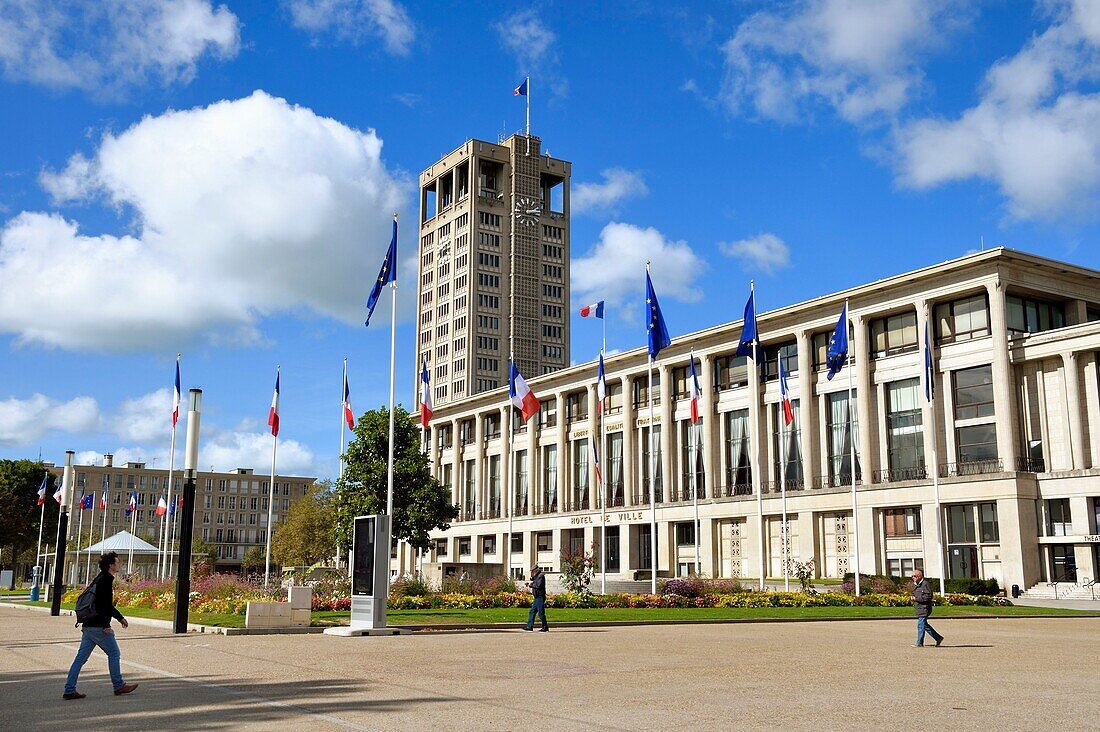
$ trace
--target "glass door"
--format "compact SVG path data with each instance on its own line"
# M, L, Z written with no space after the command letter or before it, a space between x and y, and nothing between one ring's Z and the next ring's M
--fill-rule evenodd
M1052 545L1051 550L1051 558L1052 580L1059 582L1077 582L1077 570L1074 549L1073 545Z

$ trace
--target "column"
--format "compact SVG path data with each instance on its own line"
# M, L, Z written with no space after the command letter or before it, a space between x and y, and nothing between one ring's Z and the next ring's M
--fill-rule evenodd
M1065 352L1060 355L1062 357L1066 399L1066 408L1069 418L1070 443L1073 469L1080 470L1087 468L1084 441L1084 426L1082 416L1082 406L1077 353Z
M533 515L538 514L538 509L541 505L540 496L540 488L542 484L542 476L538 473L541 462L541 458L538 454L539 447L538 442L538 421L537 416L527 422L527 435L528 445L527 449L528 471L528 497L529 513Z
M565 396L561 391L554 395L557 407L557 442L558 448L557 452L558 480L557 492L558 512L562 512L566 499L570 496L572 477L568 471L568 452L569 446L567 425L565 423Z
M871 361L869 357L870 350L867 340L867 325L863 314L852 317L854 330L854 356L852 366L855 370L852 376L855 380L857 407L858 431L858 458L861 470L863 484L871 484L878 461L874 454L872 437L878 426L873 424L871 404L872 398ZM861 556L861 571L864 565Z
M427 428L428 449L432 475L438 479L442 475L440 463L440 448L439 444L440 428L438 424Z
M451 450L452 454L451 489L453 503L462 507L461 493L462 455L462 448L459 437L459 423L457 419L452 419L450 423L451 431Z
M508 421L508 411L510 406L499 408L501 443L500 489L501 493L500 517L505 520L512 513L512 457L510 448L511 444L511 426ZM510 545L503 548L510 556Z
M993 345L993 361L992 365L998 452L1005 470L1012 471L1016 469L1017 448L1015 434L1017 424L1013 368L1010 362L1005 307L1005 283L1000 280L986 284L990 308L990 323Z
M1083 407L1086 414L1086 422L1090 430L1089 448L1090 447L1091 466L1100 466L1100 437L1091 437L1093 431L1100 433L1100 380L1097 373L1100 368L1100 360L1094 355L1090 357L1086 356L1084 365L1085 383L1085 403Z
M484 414L476 413L474 419L474 449L475 471L475 503L474 507L475 515L479 518L485 518L487 514L487 490L485 450Z
M589 480L588 503L588 509L598 508L605 509L602 498L602 486L596 481L595 471L591 457L591 445L596 445L600 461L601 476L606 472L606 466L603 446L600 441L600 422L596 413L597 398L595 384L590 384L587 388L587 424L590 443L589 454L584 459L588 461L589 468L587 472Z
M720 496L720 486L723 482L721 469L719 463L720 447L720 422L716 410L716 394L714 388L714 360L712 355L700 355L700 387L702 391L700 409L702 424L699 434L701 442L703 472L705 484L700 492L700 498ZM710 576L714 576L713 571L716 567L713 560L704 559L703 564L711 572ZM709 538L707 547L714 543Z
M763 489L763 484L770 479L770 471L767 456L768 433L764 410L761 403L763 389L760 380L761 366L750 359L748 376L749 408L750 459L753 473L753 485ZM755 528L755 522L750 522ZM753 574L758 570L752 569ZM754 559L752 566L756 564Z
M635 486L634 470L636 466L635 452L636 420L632 397L631 380L628 376L621 377L623 400L623 445L622 466L624 485L624 506L635 506L633 499Z
M804 481L805 486L812 486L814 479L820 472L820 457L815 438L817 434L817 401L815 397L815 374L812 364L812 333L805 329L797 334L798 368L798 395L800 407L800 448L802 453Z
M673 383L671 366L660 364L659 369L661 383L660 390L660 400L655 415L659 415L661 428L660 451L662 479L662 491L660 495L666 503L673 494L673 487L679 485L679 475L674 473L673 466L678 464L679 460L673 460L673 455L676 451L678 442L677 434L677 426L673 417L673 408L675 401L675 387ZM677 490L676 494L682 496L684 491Z
M920 388L922 392L922 435L925 466L928 480L932 478L932 471L938 470L938 465L934 465L933 456L936 455L938 461L943 459L936 452L936 438L939 428L937 420L935 406L941 397L944 386L940 377L938 367L938 361L933 355L932 360L935 384L934 401L930 403L924 395L925 384L923 375L920 384ZM920 300L916 303L917 325L923 374L924 344L924 337L926 328L930 328L931 306L927 300ZM929 333L930 339L934 337ZM889 467L888 463L883 467Z

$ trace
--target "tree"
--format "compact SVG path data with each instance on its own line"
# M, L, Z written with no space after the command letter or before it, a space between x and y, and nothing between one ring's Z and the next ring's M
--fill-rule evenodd
M265 565L265 550L258 546L251 546L245 553L242 560L242 568L246 573L253 570L257 571Z
M408 412L398 404L395 408L395 433L392 538L406 541L415 548L424 550L430 547L429 532L438 529L445 530L458 515L458 507L451 503L450 491L431 475L427 456L421 449L420 433ZM357 516L385 513L387 484L388 410L383 407L365 413L360 417L355 429L355 438L348 447L346 468L336 491L336 536L338 544L344 551L350 548L353 535L353 520Z
M192 542L192 556L198 555L203 557L203 559L210 567L214 566L217 560L217 552L216 548L205 541L201 537L195 536Z
M324 481L314 484L302 499L293 504L272 537L272 557L281 566L309 566L335 555L335 502L331 481ZM260 564L264 564L264 557L260 556Z
M3 556L7 562L29 550L33 553L37 545L41 510L37 503L38 489L46 472L44 464L39 461L0 459L0 547L4 548ZM43 543L53 544L56 539L57 520L59 507L52 495L56 487L56 478L51 473L47 478Z

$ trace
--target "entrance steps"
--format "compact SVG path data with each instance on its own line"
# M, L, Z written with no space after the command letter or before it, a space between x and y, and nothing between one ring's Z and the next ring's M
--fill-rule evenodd
M1057 600L1096 600L1100 603L1100 589L1093 586L1080 583L1058 583L1054 584L1043 582L1035 585L1023 593L1024 597L1030 599Z

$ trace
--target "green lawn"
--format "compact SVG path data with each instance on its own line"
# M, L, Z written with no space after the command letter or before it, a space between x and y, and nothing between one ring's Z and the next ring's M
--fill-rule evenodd
M697 608L663 609L628 608L582 609L547 609L548 620L554 624L577 622L630 622L704 620L774 620L876 618L913 618L913 608L853 607L811 607L807 608ZM462 610L389 610L387 618L388 625L403 626L504 623L517 625L526 621L528 608L490 608ZM1099 612L1020 606L1004 607L944 606L935 608L934 617L1018 617L1035 616L1100 617ZM225 627L244 627L244 615L190 613L189 623ZM312 614L312 626L346 625L349 621L350 612L319 611ZM172 620L173 616L171 609L119 608L127 616ZM42 607L49 607L46 602L28 603ZM72 609L72 604L65 603L64 609Z
M6 588L0 589L0 596L19 595L29 595L31 591L30 587L25 588L8 589Z
M596 609L547 609L548 621L555 623L606 621L627 622L694 620L805 619L886 618L913 618L913 608L849 607L812 607L808 608L693 608L671 609L618 608ZM389 625L516 623L525 622L528 614L527 608L493 608L464 610L390 610L386 619ZM1014 617L1038 615L1077 616L1100 616L1097 612L1017 606L1006 607L946 606L935 608L934 617L966 617L985 616ZM314 625L338 625L348 623L349 612L315 612L312 616Z

